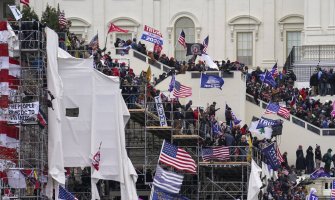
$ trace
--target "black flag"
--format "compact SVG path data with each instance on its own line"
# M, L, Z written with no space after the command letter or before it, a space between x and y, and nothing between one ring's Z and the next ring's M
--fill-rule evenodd
M202 55L203 49L204 48L202 44L198 43L186 43L187 49L187 51L186 56L193 55Z

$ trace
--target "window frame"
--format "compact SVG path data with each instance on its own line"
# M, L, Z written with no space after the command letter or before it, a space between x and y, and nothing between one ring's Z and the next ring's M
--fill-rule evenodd
M178 61L187 61L193 56L186 56L186 49L185 49L179 44L178 39L182 30L184 30L185 34L185 39L186 43L195 43L196 41L196 30L195 23L191 18L186 16L182 16L175 21L174 28L174 39L175 43L174 54L174 58ZM189 26L181 27L177 26L178 22L179 22L184 19L188 19L192 24L189 24ZM183 52L185 56L180 56L180 57L178 56L183 54Z

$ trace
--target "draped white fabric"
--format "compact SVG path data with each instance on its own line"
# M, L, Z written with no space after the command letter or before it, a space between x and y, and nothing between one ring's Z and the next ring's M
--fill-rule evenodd
M61 80L52 79L57 83L50 83L56 85L63 84L63 98L59 98L61 115L60 120L56 118L49 119L49 129L51 124L55 124L62 123L58 130L61 134L57 141L58 147L52 146L52 152L56 149L60 149L61 157L55 157L64 163L63 167L90 167L91 165L91 159L98 150L101 142L99 170L91 168L92 174L92 199L100 199L96 186L96 182L100 179L119 181L121 185L121 191L122 199L133 200L138 200L135 184L137 180L137 174L127 154L125 146L125 134L124 129L130 115L122 96L119 86L119 78L105 75L93 68L93 59L80 59L74 58L61 50L58 50L58 62L51 59L52 68L56 66ZM55 44L52 56L56 55L58 44ZM49 113L56 112L49 109ZM75 114L79 111L78 115Z

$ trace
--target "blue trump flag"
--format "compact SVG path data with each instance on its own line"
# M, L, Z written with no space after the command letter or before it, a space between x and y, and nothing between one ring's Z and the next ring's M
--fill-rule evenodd
M321 177L330 177L330 174L325 171L324 168L320 167L322 168L320 168L316 170L311 174L310 173L310 177L313 181L314 180Z
M272 87L276 87L277 85L277 84L271 73L267 71L265 74L260 74L259 77L260 75L260 80L261 80L265 83L271 85Z
M263 117L261 117L257 126L256 129L264 128L270 126L274 127L277 126L281 125L282 124L281 120L274 120Z
M224 85L224 80L220 77L215 75L211 75L203 74L201 76L201 82L200 87L203 88L218 88L222 89L223 83Z
M156 187L153 187L152 193L151 194L151 198L149 199L154 200L164 200L162 199L167 200L189 200L189 199L181 195L177 194L171 194L163 190Z
M318 200L319 199L317 195L315 194L310 194L308 200Z
M278 170L278 168L280 165L279 161L278 161L276 149L274 145L274 143L273 143L268 146L264 148L263 149L262 151L268 162L267 164L269 164L274 171Z

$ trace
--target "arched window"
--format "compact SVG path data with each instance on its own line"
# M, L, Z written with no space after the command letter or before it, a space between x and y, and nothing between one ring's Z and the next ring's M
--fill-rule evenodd
M186 49L184 49L184 47L178 43L178 39L182 30L184 31L185 35L185 39L187 43L194 43L195 41L195 25L193 21L190 18L186 17L180 17L175 23L175 58L179 61L187 61L189 58L186 57Z

